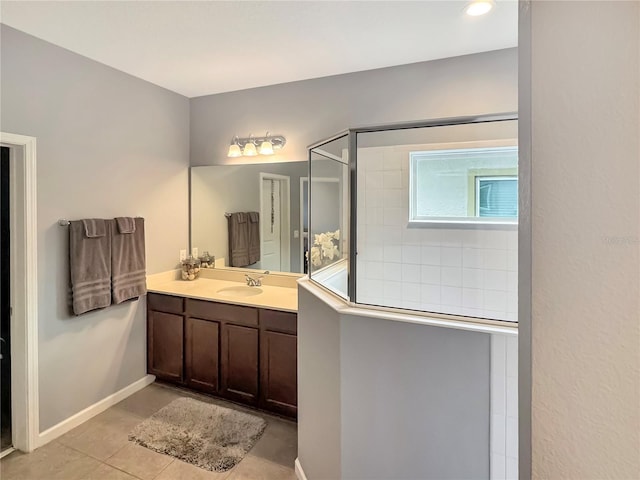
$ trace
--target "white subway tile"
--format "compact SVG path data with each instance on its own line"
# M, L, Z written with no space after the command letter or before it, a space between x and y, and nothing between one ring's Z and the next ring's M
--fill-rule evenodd
M404 228L402 231L402 245L420 245L422 241L422 230L419 228Z
M382 178L382 188L398 189L402 189L402 172L399 170L393 170L391 171L384 171Z
M491 453L490 458L490 480L506 480L506 456L502 455Z
M407 301L415 303L419 305L421 301L421 285L416 283L407 283L403 282L402 287L402 298L403 302L407 302Z
M367 262L366 271L366 278L371 279L380 280L384 279L384 264L381 262L376 262L370 261L372 262Z
M506 467L505 480L518 480L519 477L518 472L518 459L514 458L506 457Z
M402 245L402 263L409 264L421 264L421 247L416 245Z
M483 266L485 269L502 270L507 270L507 249L484 249L483 252L484 259Z
M518 458L518 418L511 418L507 417L506 422L506 456L512 458Z
M481 232L476 229L472 229L468 230L462 230L460 234L461 235L463 247L479 249L479 248L483 248L484 244L481 237Z
M462 268L463 280L463 287L470 288L475 288L479 289L483 288L483 279L484 273L482 269L478 269Z
M462 306L461 311L462 315L470 317L481 318L483 318L483 313L485 312L481 309L469 308Z
M441 247L440 251L441 263L442 266L447 266L462 267L462 247Z
M421 269L420 265L402 264L402 282L420 283L421 279Z
M514 418L518 419L518 378L514 376L506 376L506 413L507 417Z
M386 228L382 226L377 226L371 225L367 227L367 232L366 243L375 244L381 245L386 243L384 228Z
M518 309L518 297L517 292L507 292L507 312L514 313L517 315Z
M508 250L507 257L507 267L509 271L517 271L518 269L518 254L517 250Z
M507 291L511 292L515 292L517 295L518 283L518 272L508 272L507 275Z
M366 207L383 207L382 188L373 188L369 186L365 186ZM381 172L375 172L376 174L381 176Z
M383 293L383 280L366 280L364 285L362 294L366 296L371 298L382 297Z
M441 230L434 228L422 228L422 245L435 246L440 246L441 236Z
M463 307L458 306L446 305L442 304L440 308L440 313L455 315L463 315L462 308Z
M507 291L507 271L503 270L484 270L484 281L483 288L489 290L498 290ZM506 303L505 306L506 309Z
M441 286L441 303L444 305L462 307L462 288L457 287Z
M388 208L384 207L383 210L383 224L386 226L399 226L406 225L408 219L405 213L403 208L399 207L394 207ZM401 241L401 230L399 230L400 238Z
M505 320L511 322L517 322L518 320L518 315L517 311L507 311L506 317Z
M383 246L379 244L366 243L363 247L359 249L358 254L359 257L362 256L362 258L368 261L383 261Z
M490 452L502 455L506 455L506 417L502 415L492 414L490 424Z
M379 189L383 189L383 172L375 171L367 171L365 175L365 187L367 190Z
M425 265L435 265L439 266L441 264L440 255L440 246L423 246L421 249L421 263Z
M441 267L441 284L444 286L462 287L462 268L458 267Z
M393 281L398 281L398 282L402 280L402 264L398 263L389 263L385 262L383 265L383 276L384 280Z
M427 285L423 284L421 287L421 303L424 304L439 305L441 296L441 287L438 285ZM434 311L433 309L428 311Z
M482 248L495 249L507 249L507 240L509 231L499 230L484 230L479 232L479 237Z
M402 200L404 196L403 190L399 189L383 189L382 193L383 197L384 206L387 207L398 207L396 208L402 207Z
M440 229L440 246L458 247L462 247L462 237L460 233L462 231L459 229Z
M462 265L466 268L483 268L483 253L481 249L475 248L463 248L463 260Z
M506 315L506 292L504 291L484 290L484 309L494 311L501 312Z
M388 171L400 171L402 168L402 158L399 153L389 149L384 149L384 155L383 170Z
M518 373L518 336L508 336L506 342L506 349L507 377L517 377Z
M361 163L365 164L365 171L379 171L383 170L384 153L382 149L371 149L362 150L364 149L359 150L358 155L358 169L360 169ZM366 151L367 153L365 159L365 161L361 162L361 156Z
M384 254L383 258L385 262L401 263L402 254L401 256L402 250L400 245L384 245L383 250Z
M518 234L517 230L512 231L506 232L507 242L507 249L512 250L518 250Z
M478 312L482 311L483 305L483 293L481 289L463 288L463 307L471 309Z
M383 289L383 296L385 300L402 300L402 283L393 281L385 281Z
M427 266L423 265L421 268L421 283L425 284L440 285L440 267L436 266Z
M383 209L380 207L371 207L365 209L365 224L374 226L378 225L382 225L383 217ZM360 222L360 215L358 219Z
M402 241L402 233L403 227L397 226L383 226L382 229L383 240L385 245L390 244L394 244L401 245Z

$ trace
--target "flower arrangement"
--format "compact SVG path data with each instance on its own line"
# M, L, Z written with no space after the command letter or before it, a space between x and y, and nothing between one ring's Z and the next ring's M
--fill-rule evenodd
M314 242L310 249L310 260L312 265L317 268L326 266L337 261L340 257L339 243L340 239L340 230L336 230L335 232L327 232L314 235Z

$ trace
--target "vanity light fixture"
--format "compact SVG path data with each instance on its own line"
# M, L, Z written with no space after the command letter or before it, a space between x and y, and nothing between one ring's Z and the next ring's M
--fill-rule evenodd
M467 15L472 16L480 16L486 14L492 10L495 6L495 0L474 0L465 5L464 11Z
M228 157L238 157L242 156L242 151L238 143L238 138L239 137L235 136L229 148L228 153Z
M238 136L234 136L229 147L227 156L232 157L265 155L271 155L275 153L275 151L280 149L286 144L286 138L280 135L274 136L269 135L268 131L264 137L254 137L251 135L246 138L239 138Z

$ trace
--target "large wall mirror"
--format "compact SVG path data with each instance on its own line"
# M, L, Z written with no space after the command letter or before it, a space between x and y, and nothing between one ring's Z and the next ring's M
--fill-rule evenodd
M279 272L305 273L308 223L307 211L308 175L308 162L298 162L208 166L191 167L191 216L190 220L191 236L191 247L197 247L200 255L205 251L219 259L225 259L225 265L230 267L229 254L229 214L257 212L259 220L260 242L260 257L258 261L241 267ZM328 178L323 184L327 209L340 210L338 178L333 182Z

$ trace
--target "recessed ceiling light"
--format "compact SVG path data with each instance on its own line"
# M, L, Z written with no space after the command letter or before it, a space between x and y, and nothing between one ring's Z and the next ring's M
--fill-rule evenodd
M478 16L483 15L487 13L492 10L495 5L495 0L474 0L469 3L465 6L464 11L467 15L474 16Z

